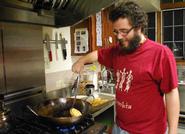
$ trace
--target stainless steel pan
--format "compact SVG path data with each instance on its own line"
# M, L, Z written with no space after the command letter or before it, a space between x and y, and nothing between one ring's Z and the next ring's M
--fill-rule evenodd
M32 107L32 108L28 106L29 110L38 117L43 120L53 122L58 124L67 125L68 125L79 122L81 120L89 113L91 106L87 101L79 99L76 99L76 101L74 105L74 108L78 109L82 114L82 116L75 117L71 117L69 111L73 104L74 98L57 98L59 99L54 99L45 101L36 106Z

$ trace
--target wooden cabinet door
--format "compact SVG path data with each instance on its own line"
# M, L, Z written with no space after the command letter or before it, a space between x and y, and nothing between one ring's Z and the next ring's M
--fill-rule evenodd
M110 11L112 7L108 7L110 8L107 8L101 11L102 29L101 27L102 35L102 46L97 46L96 41L97 37L96 30L96 15L92 16L91 15L90 21L91 41L92 47L91 45L92 51L95 50L99 49L99 48L115 44L115 37L112 31L113 31L112 23L109 19L109 11Z
M115 43L115 37L113 33L113 28L112 23L109 19L109 13L112 8L113 7L108 7L110 8L106 8L106 9L102 11L102 19L103 31L103 35L102 33L103 37L102 36L103 40L103 43L105 46L110 45L114 45Z

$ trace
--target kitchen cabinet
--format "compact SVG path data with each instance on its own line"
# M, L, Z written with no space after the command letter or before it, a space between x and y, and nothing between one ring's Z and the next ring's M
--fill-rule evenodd
M91 37L92 38L91 43L91 49L92 51L102 47L115 44L115 42L116 40L114 35L113 32L112 22L109 19L109 14L110 10L114 7L111 6L107 8L106 8L101 11L101 19L102 25L101 23L102 28L101 29L102 35L101 39L102 37L102 46L97 46L96 39L97 41L96 21L97 23L96 19L96 15L91 16L90 21Z
M161 0L161 2L160 6L162 10L167 9L181 8L185 7L185 0Z
M109 14L110 10L114 7L110 6L112 7L107 8L102 11L102 27L103 29L102 34L103 42L103 46L110 45L116 44L115 43L116 40L114 35L113 32L113 28L112 23L109 19Z

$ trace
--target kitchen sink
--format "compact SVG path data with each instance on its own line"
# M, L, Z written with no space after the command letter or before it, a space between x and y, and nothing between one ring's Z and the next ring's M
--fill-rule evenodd
M95 117L102 113L111 107L114 106L115 101L113 100L115 100L115 96L114 94L102 93L94 92L93 95L88 96L84 95L77 95L76 98L85 100L89 102L90 102L96 99L106 100L107 101L99 105L93 106L92 104L91 113L93 116L94 117ZM73 95L72 97L74 97Z
M114 101L115 99L115 95L114 94L104 93L100 93L97 92L93 93L93 94L89 96L85 95L77 95L76 98L78 99L82 99L88 101L92 101L93 99L102 98L100 99L105 99L109 101ZM73 98L74 98L74 96L70 96Z

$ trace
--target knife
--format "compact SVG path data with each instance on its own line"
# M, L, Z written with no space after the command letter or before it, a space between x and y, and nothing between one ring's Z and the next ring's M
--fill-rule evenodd
M56 60L58 60L58 33L56 31L55 36L55 50L56 56Z
M45 37L46 42L46 46L48 53L49 61L52 62L52 53L50 43L50 38L48 34L46 32Z
M67 49L66 48L67 40L64 39L66 38L62 38L62 34L60 32L60 36L61 46L63 57L64 60L66 60L67 56Z

